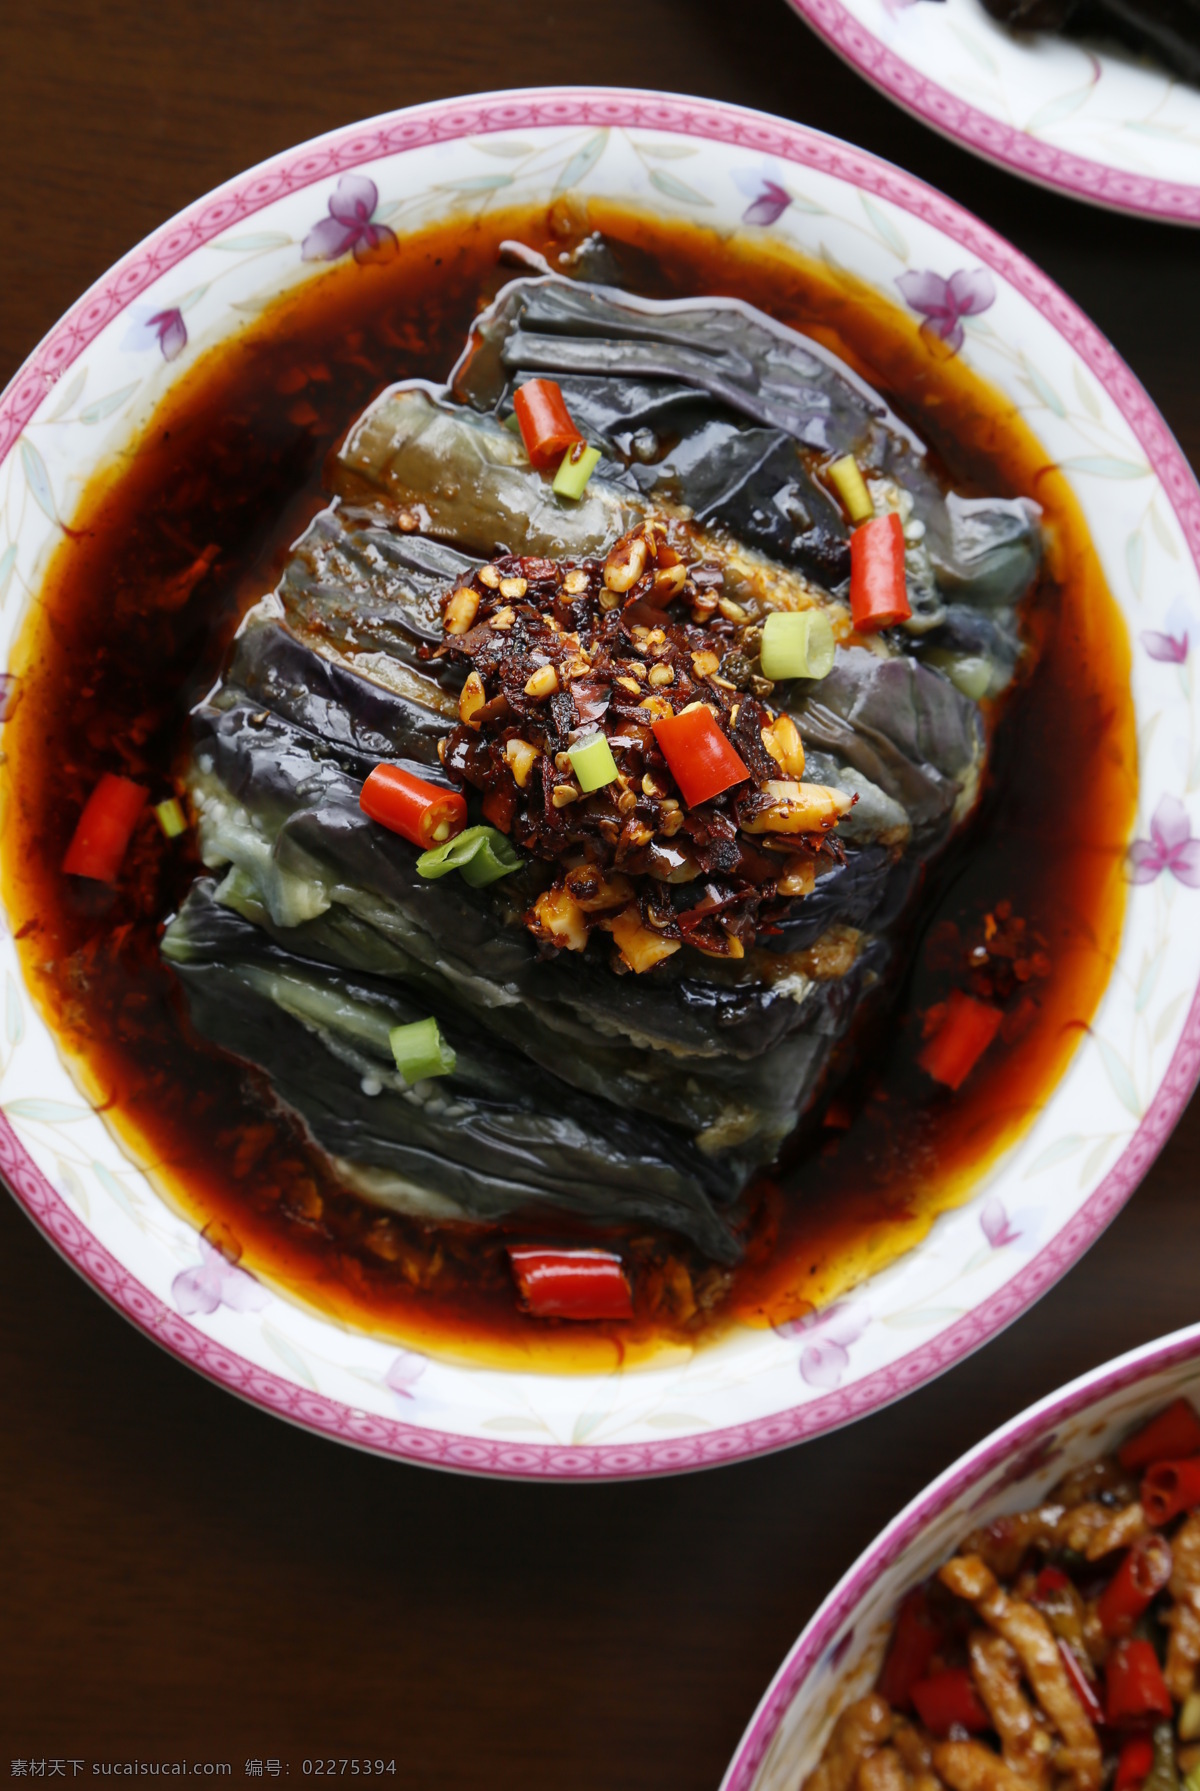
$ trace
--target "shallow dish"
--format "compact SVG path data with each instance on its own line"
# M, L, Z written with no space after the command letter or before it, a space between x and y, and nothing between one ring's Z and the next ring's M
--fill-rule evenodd
M1076 198L1121 211L1190 225L1200 224L1200 90L1122 52L1049 33L1012 32L990 17L979 0L948 0L935 6L923 0L788 0L792 6L845 60L894 101L952 140L1016 174Z
M1200 1388L1200 1327L1190 1326L1098 1367L1022 1413L966 1453L902 1511L850 1569L814 1615L785 1660L751 1721L722 1783L722 1791L796 1791L817 1762L838 1711L871 1688L899 1600L951 1555L962 1536L1001 1516L1037 1505L1063 1476L1101 1454L1179 1395L1196 1401Z
M301 248L323 219L340 222L333 248L349 254L356 234L329 207L347 170L374 184L378 223L417 224L504 198L543 202L567 188L803 248L880 289L920 296L912 321L1005 393L1068 475L1136 647L1132 689L1142 737L1141 803L1122 949L1101 1008L1049 1103L963 1206L941 1217L925 1243L833 1307L778 1331L745 1329L701 1350L637 1372L559 1376L457 1366L338 1326L277 1296L214 1249L162 1202L79 1094L23 985L12 939L1 942L6 982L0 1165L24 1208L83 1275L164 1347L262 1407L348 1442L414 1461L515 1477L628 1477L698 1468L784 1446L865 1414L954 1363L1018 1314L1073 1263L1137 1185L1190 1095L1197 1071L1200 935L1180 926L1200 879L1185 800L1193 773L1196 708L1188 661L1200 610L1200 493L1162 421L1120 359L1058 289L978 221L898 170L837 141L757 113L666 95L570 88L492 95L402 111L334 134L264 164L183 213L114 268L50 334L0 399L1 653L6 653L84 482L204 348L311 273ZM964 270L972 304L956 307Z

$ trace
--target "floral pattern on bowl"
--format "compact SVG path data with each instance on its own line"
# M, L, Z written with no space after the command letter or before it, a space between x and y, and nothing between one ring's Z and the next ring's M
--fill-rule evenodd
M1200 597L1200 491L1151 402L1097 330L1020 254L951 202L882 161L803 127L706 101L624 91L570 89L521 92L432 104L336 132L238 178L163 227L105 276L52 331L0 398L0 665L92 466L125 441L206 345L335 257L393 253L407 229L454 211L467 218L497 203L543 201L571 187L799 247L907 302L914 324L1004 390L1070 477L1132 637L1143 790L1123 947L1106 999L1052 1100L961 1208L943 1215L922 1245L807 1324L737 1332L719 1343L634 1373L565 1377L466 1368L343 1329L267 1290L169 1210L76 1089L24 987L12 939L0 933L0 1171L33 1218L80 1271L160 1344L245 1397L321 1432L394 1456L471 1471L528 1477L623 1477L700 1468L786 1445L866 1414L952 1364L1010 1321L1072 1264L1136 1186L1190 1095L1200 1061L1200 927L1179 925L1195 902L1191 833L1200 831L1200 708L1189 661ZM0 720L21 697L0 671Z
M1192 1326L1097 1368L1023 1413L974 1447L901 1512L849 1570L815 1614L784 1661L746 1731L723 1780L721 1791L796 1791L818 1761L839 1710L871 1687L880 1666L892 1617L902 1597L951 1555L964 1533L1040 1501L1063 1475L1102 1453L1153 1412L1181 1394L1200 1406L1200 1326Z
M1146 216L1200 225L1200 90L1119 49L1050 33L1011 31L992 18L977 0L788 0L792 7L853 67L896 102L959 144L1023 177L1093 203Z

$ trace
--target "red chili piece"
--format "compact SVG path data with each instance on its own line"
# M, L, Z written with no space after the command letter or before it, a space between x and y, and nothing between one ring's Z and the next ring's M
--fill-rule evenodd
M1094 1725L1104 1721L1104 1713L1096 1690L1074 1651L1062 1638L1058 1638L1058 1649L1068 1677L1087 1715Z
M1049 1565L1042 1568L1037 1577L1034 1589L1034 1600L1039 1601L1051 1598L1053 1594L1067 1590L1071 1584L1069 1577L1059 1568Z
M939 1641L938 1631L930 1615L927 1596L923 1588L917 1588L906 1596L899 1608L887 1654L878 1681L879 1694L895 1709L905 1709L911 1706L913 1686L924 1678Z
M898 515L891 513L870 520L854 530L851 536L851 566L850 607L855 628L861 633L870 632L907 620L912 614L907 595L903 528Z
M1131 1638L1118 1643L1109 1657L1106 1670L1106 1719L1112 1726L1157 1715L1169 1719L1173 1716L1172 1701L1155 1652L1150 1643L1140 1638Z
M1135 1736L1126 1741L1121 1749L1111 1791L1136 1791L1148 1775L1153 1764L1154 1756L1153 1744L1149 1736Z
M939 1641L938 1631L930 1615L927 1596L923 1588L917 1588L906 1596L899 1608L885 1661L878 1680L878 1692L894 1709L910 1708L914 1684L924 1678Z
M619 1256L599 1249L551 1249L530 1246L509 1248L508 1253L526 1311L536 1318L556 1317L574 1320L621 1320L633 1317L631 1291Z
M1162 1460L1179 1460L1200 1452L1200 1420L1188 1401L1181 1397L1174 1401L1125 1441L1116 1452L1122 1468L1132 1472Z
M1139 1539L1128 1551L1097 1601L1097 1615L1106 1634L1116 1637L1128 1634L1136 1620L1168 1582L1172 1567L1172 1551L1164 1538L1155 1535Z
M955 1091L960 1087L999 1031L1002 1019L1001 1010L954 990L947 999L945 1016L937 1031L924 1047L917 1059L918 1064L935 1080Z
M749 777L748 769L715 720L709 708L701 707L653 722L655 738L686 804L691 808L707 801Z
M81 814L62 864L63 873L106 883L117 881L135 824L146 802L148 793L145 788L119 775L105 772L91 794Z
M369 817L423 849L430 849L446 842L462 831L467 819L467 806L462 794L428 783L395 765L381 764L370 773L360 793L360 806Z
M523 440L532 465L540 469L556 466L570 445L585 439L570 417L558 383L550 380L538 378L527 381L514 392L513 403Z
M1141 1501L1149 1522L1158 1526L1164 1525L1177 1515L1200 1504L1200 1456L1180 1461L1159 1461L1148 1470L1141 1484Z
M934 1735L945 1737L952 1727L958 1726L972 1732L980 1732L990 1727L990 1718L979 1698L969 1671L965 1668L952 1668L918 1682L912 1688L912 1701L923 1724Z

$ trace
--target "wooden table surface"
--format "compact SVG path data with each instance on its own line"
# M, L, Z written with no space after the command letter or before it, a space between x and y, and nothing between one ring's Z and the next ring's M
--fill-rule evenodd
M549 1488L459 1479L360 1456L253 1411L157 1351L83 1285L7 1199L0 1203L0 1777L11 1760L229 1759L240 1782L247 1760L276 1758L297 1778L313 1755L394 1756L404 1786L690 1791L714 1787L768 1677L821 1596L890 1515L963 1449L1036 1397L1117 1352L1200 1317L1199 1107L1195 1103L1138 1194L1082 1264L1028 1315L969 1361L906 1401L844 1432L753 1464L642 1485ZM252 162L327 128L406 103L497 86L569 81L658 86L753 105L847 136L937 184L1015 241L1081 302L1145 382L1194 462L1200 465L1200 364L1195 337L1199 236L1105 215L994 172L908 119L842 66L778 0L390 0L201 0L188 8L133 0L13 0L0 11L0 227L6 252L0 290L0 384L89 281L167 215Z

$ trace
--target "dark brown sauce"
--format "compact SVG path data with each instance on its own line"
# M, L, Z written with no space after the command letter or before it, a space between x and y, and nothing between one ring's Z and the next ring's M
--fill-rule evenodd
M754 1194L747 1257L730 1285L669 1239L619 1234L636 1270L637 1318L627 1327L545 1325L518 1312L499 1233L387 1218L338 1187L272 1098L264 1079L193 1037L157 946L161 920L179 903L198 867L188 840L168 844L145 815L116 894L67 882L58 869L83 802L102 768L125 772L164 797L186 738L186 709L214 676L240 613L275 581L289 545L322 502L321 465L330 446L381 385L406 376L445 377L478 304L503 282L495 247L507 235L556 252L555 221L543 214L499 215L410 237L391 260L361 267L349 260L300 288L197 362L129 452L93 480L24 626L14 661L22 696L5 738L9 781L0 872L27 979L77 1078L164 1194L256 1273L338 1319L450 1355L559 1369L610 1367L715 1335L731 1321L775 1324L819 1306L912 1246L1044 1105L1096 1007L1116 954L1125 906L1121 866L1137 792L1127 636L1068 488L1013 408L955 359L934 356L910 318L847 276L815 263L593 205L586 221L628 244L629 283L655 296L721 293L743 296L824 341L865 374L932 444L960 488L1032 494L1045 508L1052 553L1030 616L1043 645L1038 669L999 723L993 778L971 848L933 874L930 909L887 1043L857 1065L840 1097L839 1126L810 1129L779 1176ZM964 976L945 951L947 920L970 932L1003 899L1043 940L1052 973L1036 983L1022 1036L997 1043L957 1096L939 1092L915 1065L923 1012ZM523 1239L568 1239L571 1222L548 1214L512 1229Z

